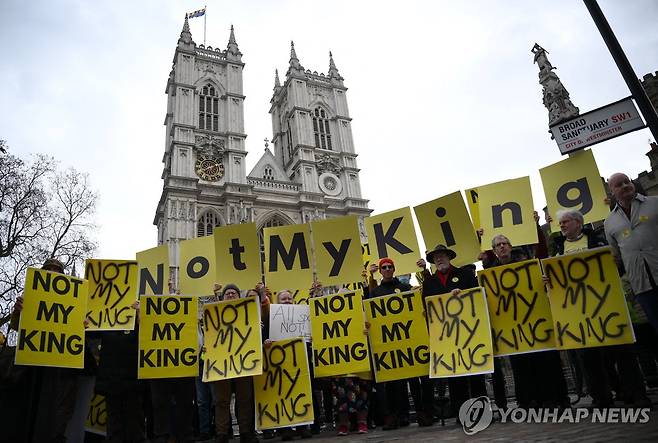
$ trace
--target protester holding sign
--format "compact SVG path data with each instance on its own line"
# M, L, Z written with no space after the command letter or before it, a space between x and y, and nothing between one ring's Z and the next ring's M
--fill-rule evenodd
M658 332L658 197L654 196L647 197L637 193L634 184L625 174L615 173L609 179L608 183L611 191L617 203L612 211L606 219L604 224L607 240L613 250L615 256L623 265L637 300L642 307L654 329Z
M457 290L463 290L473 288L478 286L477 280L470 270L453 267L450 261L456 257L455 252L444 245L438 245L432 250L427 252L426 257L427 261L434 264L436 268L435 273L425 277L423 281L422 292L423 297L448 293ZM487 395L484 375L473 375L469 376L453 377L448 379L451 404L453 411L458 411L463 402L470 398L474 398ZM433 379L423 379L423 398L424 402L423 409L431 411L430 407L433 400L433 385L426 387ZM421 258L417 264L421 269L426 270L426 261ZM432 417L427 414L420 415L431 424ZM423 425L427 424L419 419L419 424Z
M593 407L613 407L612 385L609 368L616 363L621 391L617 393L619 397L639 405L644 405L650 402L646 395L646 388L635 350L632 345L616 345L618 346L592 347L574 350L581 355L590 395L593 399ZM584 220L583 216L579 211L571 210L557 211L557 219L562 235L555 239L556 255L570 254L605 246L605 241L590 228L583 226ZM547 284L551 285L551 280L548 275L543 278ZM573 309L580 309L574 305Z
M510 360L513 372L516 398L519 407L541 406L550 407L561 406L568 407L569 403L567 387L562 371L560 357L558 351L544 351L531 353L511 355ZM533 257L518 255L513 258L512 253L512 244L506 236L500 234L493 237L491 245L497 259L484 268L506 265L514 262L526 260ZM494 374L494 383L501 383L500 376L500 367L496 367Z
M248 443L259 441L255 436L255 422L252 378L247 376L242 376L231 379L224 379L213 382L213 390L215 398L215 422L217 438L216 442L225 443L229 442L229 429L231 425L230 407L231 399L231 389L233 384L236 400L236 409L241 443ZM228 284L223 287L220 300L227 301L240 299L240 290L235 284ZM237 336L244 335L239 330L233 329L225 333L233 336L235 330L236 340L241 340ZM237 317L232 320L237 323ZM246 339L248 333L242 338ZM234 314L237 308L233 308ZM260 323L256 327L261 328Z
M396 380L383 383L377 383L375 387L377 392L377 398L384 412L384 430L394 430L401 426L407 426L409 423L409 399L408 380ZM400 280L395 274L395 264L391 258L382 258L379 262L377 266L382 277L382 279L378 286L372 287L369 291L369 298L382 296L409 291L412 289L411 285ZM412 392L419 392L418 385L418 381L412 381ZM416 401L417 407L422 403ZM369 327L368 323L365 327Z
M19 336L17 352L29 352L45 357L51 362L31 363L32 367L24 367L28 385L26 391L12 401L13 411L19 412L17 417L12 414L2 417L0 423L4 423L4 418L15 417L16 421L9 423L2 429L12 429L21 434L2 434L7 438L15 437L13 441L32 441L37 442L64 439L67 425L74 413L78 380L79 376L86 375L85 371L59 367L63 361L73 358L78 361L73 367L79 367L82 360L92 375L96 366L88 348L83 345L80 352L75 348L76 355L71 356L69 351L60 353L58 349L53 349L56 353L49 356L33 347L40 345L26 338L36 335L29 331L23 331ZM82 319L72 313L73 307L67 303L50 303L51 298L38 297L44 293L53 292L53 296L65 298L68 294L60 294L56 292L58 287L83 288L82 280L76 279L74 283L71 277L56 274L64 274L64 265L56 258L49 258L43 264L41 270L32 269L28 273L24 295L17 298L11 314L10 329L16 330L25 329L21 317L25 302L24 296L34 298L31 302L39 301L37 317L42 316L42 320L36 320L40 324L50 321L69 323L75 315L79 322L71 327L75 329L84 330ZM16 357L16 366L21 364L21 357ZM73 335L66 333L70 338L66 341L71 344ZM84 300L87 294L82 294L77 301ZM80 334L76 333L75 341L79 342ZM64 351L72 345L61 349ZM48 289L42 286L47 283ZM43 309L49 304L49 309Z
M278 304L283 305L298 306L308 308L308 306L302 305L294 305L293 297L290 291L285 288L277 293ZM307 438L312 437L310 426L306 425L302 426L297 426L296 429L297 433L303 438ZM280 429L282 442L292 440L294 435L291 427ZM314 389L311 389L312 402L314 411L319 412L319 403L316 397ZM312 357L312 352L309 341L305 343L305 348L307 355L307 361L310 362ZM269 338L264 341L265 348L268 349L274 342ZM311 385L314 381L312 370L313 366L309 365L309 371L311 379ZM280 333L280 331L276 331L270 330L269 336L272 337L274 333ZM293 338L291 333L290 336L281 338L282 340ZM270 321L270 328L272 328L273 323L271 318ZM298 337L303 337L306 335L297 334ZM310 326L309 330L303 332L310 334ZM308 309L306 309L306 313L308 316Z

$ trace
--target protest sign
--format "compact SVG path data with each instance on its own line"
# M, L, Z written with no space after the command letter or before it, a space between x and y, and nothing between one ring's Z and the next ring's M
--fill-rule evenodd
M169 282L170 278L169 265L169 252L168 245L166 244L137 253L136 258L138 265L138 295L164 295L169 294Z
M301 337L308 342L311 336L310 315L309 306L302 304L270 304L270 323L269 338L272 340L280 340L290 338Z
M204 344L205 350L204 359L203 381L208 382L262 374L262 343L260 309L259 301L255 296L233 300L223 301L204 305L203 311Z
M456 266L462 266L477 261L480 250L480 245L472 223L460 192L459 191L414 207L414 209L423 237L425 245L429 251L437 245L442 244L453 250L458 255L450 261Z
M314 421L311 381L305 342L299 338L293 338L274 342L264 350L262 375L253 376L253 382L256 411L256 429L261 430L310 424Z
M509 238L513 246L519 246L529 244L534 244L538 242L536 223L533 217L534 209L529 177L522 177L478 187L478 203L480 223L483 230L481 245L482 250L491 250L491 241L497 234L502 234Z
M15 361L16 365L28 365L73 368L83 368L85 339L84 324L87 289L87 281L61 274L28 267L23 296L24 300L19 325Z
M584 218L585 224L605 219L610 211L604 201L607 195L595 160L591 149L573 154L569 157L559 162L541 169L540 173L549 212L552 216L551 231L559 231L559 224L557 218L557 212L564 209L580 211Z
M135 322L135 310L131 307L137 300L137 261L88 259L85 268L85 277L88 281L87 318L89 322L88 330L133 330Z
M408 291L364 300L364 308L366 316L366 321L370 324L368 337L370 345L372 364L376 381L383 382L427 375L429 370L428 332L425 317L422 297L419 292Z
M478 188L469 188L464 191L466 198L466 200L472 222L473 225L476 230L480 228L481 226L479 211L478 194Z
M140 303L139 349L138 366L138 379L189 377L198 376L198 302L196 297L178 296L142 296Z
M396 274L414 273L417 269L416 263L420 255L420 251L417 240L410 208L406 207L385 213L365 218L365 225L368 237L372 260L377 261L382 258L389 257L395 262Z
M265 273L267 286L273 290L279 290L285 288L309 288L313 280L313 273L311 265L310 231L307 224L294 225L271 227L266 227L263 231L265 251Z
M362 261L363 266L362 269L366 270L369 268L371 261L370 250L368 242L361 245ZM363 289L367 285L360 275L358 280L351 282L342 284L342 287L350 291L355 291Z
M457 294L448 293L434 296L426 297L430 349L431 357L430 378L438 378L490 373L494 371L493 351L487 306L482 288L473 288L461 291Z
M529 260L490 268L478 272L480 286L484 288L489 309L494 350L496 356L500 356L545 350L555 348L554 333L552 323L551 311L542 278L541 268L538 260Z
M261 267L261 258L256 225L251 223L235 224L215 228L214 233L216 264L217 275L215 281L225 286L228 282L235 284L239 287L253 287L255 283L262 280Z
M311 229L315 251L315 259L317 279L327 286L336 285L355 281L359 281L362 268L362 254L358 220L356 216L348 216L311 222Z
M346 292L310 299L312 337L314 373L315 377L335 376L369 371L370 367L366 337L364 331L365 327L361 293Z
M215 258L215 243L214 236L205 236L182 241L179 244L179 289L182 294L190 296L205 296L212 295L213 291L213 286L217 278Z
M91 401L85 422L85 431L103 436L106 436L107 432L107 419L106 400L104 396L95 393Z
M542 260L545 275L549 278L551 285L548 291L556 338L557 349L573 349L634 343L635 338L623 291L611 249L607 246L577 253Z

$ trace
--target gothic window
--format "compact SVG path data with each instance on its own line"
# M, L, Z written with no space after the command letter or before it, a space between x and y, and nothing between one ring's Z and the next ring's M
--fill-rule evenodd
M266 180L274 180L274 173L272 167L268 165L264 169L263 178Z
M220 225L220 221L218 215L212 211L206 211L200 218L197 224L197 237L201 237L209 235L212 235L215 227Z
M199 96L199 128L208 130L209 131L219 131L218 124L219 111L218 94L216 88L210 84L203 87Z
M291 128L290 121L288 121L287 126L287 145L288 161L292 160L293 150L292 132Z
M275 216L271 218L259 229L258 234L259 241L261 254L261 260L264 264L265 260L265 256L264 233L264 228L271 227L285 226L289 224L280 217L275 215Z
M324 109L319 107L314 110L313 119L313 126L315 141L315 146L318 148L332 150L331 136L330 132L329 121L326 113Z

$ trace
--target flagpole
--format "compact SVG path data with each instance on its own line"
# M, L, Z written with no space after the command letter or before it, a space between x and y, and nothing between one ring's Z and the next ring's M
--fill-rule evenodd
M204 47L206 43L206 18L207 12L206 5L204 5Z

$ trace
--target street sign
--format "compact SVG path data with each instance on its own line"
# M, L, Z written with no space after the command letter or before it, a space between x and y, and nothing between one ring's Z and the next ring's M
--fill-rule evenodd
M629 97L616 102L580 115L574 118L550 127L551 132L558 145L560 152L564 155L619 136L646 127L638 112L632 99Z

